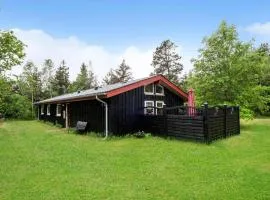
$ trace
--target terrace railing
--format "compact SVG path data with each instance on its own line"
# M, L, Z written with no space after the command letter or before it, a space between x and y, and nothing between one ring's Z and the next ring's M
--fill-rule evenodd
M145 111L149 110L149 112L144 112L145 114L141 123L143 130L162 136L167 136L169 137L189 139L204 142L209 143L215 140L228 137L233 135L240 134L240 127L239 106L213 106L209 107L208 104L204 104L201 108L185 106L167 107L162 109L155 107L145 107L144 110Z

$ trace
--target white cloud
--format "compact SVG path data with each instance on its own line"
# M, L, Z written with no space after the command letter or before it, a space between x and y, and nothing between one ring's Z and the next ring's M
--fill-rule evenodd
M267 23L256 23L249 25L251 26L246 27L246 31L247 31L254 34L261 35L265 35L270 36L270 22L265 22Z
M125 49L120 53L116 54L107 50L101 46L97 46L85 43L74 36L66 38L55 38L41 30L28 30L14 29L15 35L27 45L26 52L27 56L25 60L32 60L37 65L41 66L45 59L50 58L52 59L57 67L61 60L65 60L70 70L70 77L73 81L79 71L81 63L91 61L94 72L98 75L99 80L101 80L110 68L114 68L118 66L123 58L131 67L133 72L134 78L141 78L149 75L152 70L152 66L151 65L153 49L142 50L134 46L131 46ZM182 60L186 71L193 67L192 66L188 59L191 57L187 56ZM21 68L17 67L13 69L13 73L20 73Z

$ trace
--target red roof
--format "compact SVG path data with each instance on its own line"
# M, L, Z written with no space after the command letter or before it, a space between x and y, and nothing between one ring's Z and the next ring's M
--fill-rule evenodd
M168 80L168 79L161 75L155 75L157 76L150 77L146 79L141 80L131 84L109 91L105 96L106 98L112 97L117 95L134 89L139 87L144 86L149 84L158 82L160 84L164 86L169 89L176 94L182 97L186 100L188 99L188 94L186 93L180 88Z
M184 92L181 88L178 87L163 76L161 75L155 75L157 76L152 76L148 78L145 78L137 80L132 80L126 83L117 83L112 85L108 85L100 88L93 88L88 90L66 94L37 102L34 104L49 103L56 103L69 102L86 100L95 99L95 96L99 96L101 98L109 98L117 95L134 89L143 86L153 83L158 83L164 86L185 100L189 99L188 98L188 94Z

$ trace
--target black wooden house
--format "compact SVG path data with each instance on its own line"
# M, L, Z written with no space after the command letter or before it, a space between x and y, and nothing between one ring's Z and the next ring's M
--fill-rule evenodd
M60 124L65 128L74 127L78 121L83 121L88 122L87 131L103 132L103 131L115 134L122 134L135 132L139 130L141 119L144 114L157 115L162 111L164 106L170 107L183 105L187 100L188 96L185 92L161 75L157 75L141 79L134 80L124 83L119 83L102 87L98 87L91 89L63 95L44 100L36 103L38 107L38 119Z

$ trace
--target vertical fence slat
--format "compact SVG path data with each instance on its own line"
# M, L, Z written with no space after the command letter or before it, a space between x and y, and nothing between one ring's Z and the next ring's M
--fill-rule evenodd
M210 143L210 139L208 127L209 120L208 115L208 103L204 103L203 117L204 119L204 132L206 143L210 144L208 143Z
M162 115L144 115L142 125L143 123L143 129L154 134L167 137L173 137L179 139L189 139L204 142L208 144L215 140L229 137L240 133L239 112L239 107L233 106L227 106L227 105L211 107L206 103L200 108L193 108L196 112L194 115L188 111L192 110L185 106L181 106L165 108L163 110Z
M237 105L237 111L238 117L237 115L238 125L238 134L240 134L240 107L241 106Z

